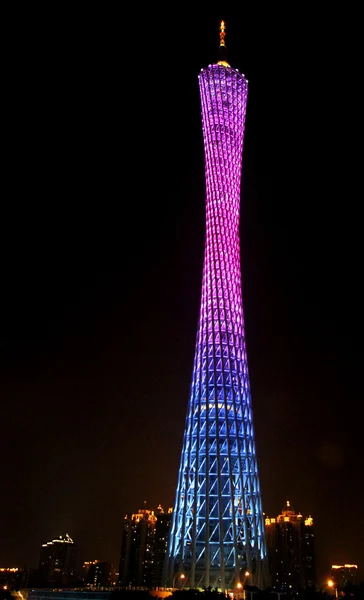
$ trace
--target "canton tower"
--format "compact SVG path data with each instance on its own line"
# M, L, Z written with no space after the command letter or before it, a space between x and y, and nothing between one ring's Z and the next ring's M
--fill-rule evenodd
M192 379L166 565L166 584L175 587L215 587L223 590L243 588L244 584L265 585L266 551L262 506L255 445L243 313L239 237L240 189L244 128L248 87L247 79L225 61L225 25L222 20L220 27L220 61L201 70L199 80L205 159L206 197L206 232L201 302Z

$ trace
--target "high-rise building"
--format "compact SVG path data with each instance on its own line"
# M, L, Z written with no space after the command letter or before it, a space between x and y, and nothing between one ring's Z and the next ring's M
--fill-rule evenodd
M69 535L65 534L46 543L41 546L39 572L44 582L60 586L68 586L73 584L76 578L76 569L77 549L76 545Z
M345 564L343 565L332 565L331 570L331 577L337 589L341 591L348 587L356 584L357 580L358 566L355 564Z
M134 514L127 514L124 519L124 524L122 533L121 556L118 579L119 585L130 587L159 587L165 585L164 576L164 567L168 543L168 539L172 514L172 507L166 513L160 504L156 510L147 510L145 507Z
M124 519L124 523L122 532L121 555L119 574L119 585L129 587L152 587L152 579L153 558L152 554L155 526L157 518L152 510L148 510L144 508L133 514L127 514Z
M267 546L272 585L273 589L279 592L297 593L301 589L315 588L315 552L313 520L311 516L305 519L301 513L296 514L288 501L281 514L274 518L267 517L265 521Z
M157 520L156 520L153 543L153 557L152 580L153 587L164 586L164 567L168 544L168 540L171 522L172 512L172 508L168 508L168 512L164 512L163 508L159 505L156 511Z
M242 298L239 231L240 194L243 142L248 86L246 77L227 63L225 52L225 25L222 21L220 28L220 61L201 70L199 82L205 155L206 201L206 234L201 303L192 379L170 536L167 581L170 586L182 574L186 587L212 586L222 590L240 588L242 583L264 585L266 554L264 523L254 434Z
M26 587L28 578L26 571L17 567L0 567L0 589L19 590Z
M99 562L98 560L93 560L91 561L84 561L82 567L81 579L83 583L87 584L89 579L89 574L91 567Z
M92 560L94 561L86 561L83 563L82 574L82 578L84 583L88 586L93 588L102 587L112 587L112 565L106 561Z

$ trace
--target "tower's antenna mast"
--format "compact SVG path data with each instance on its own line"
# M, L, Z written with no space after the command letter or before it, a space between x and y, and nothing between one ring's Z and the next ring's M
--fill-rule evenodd
M225 41L226 29L225 22L222 20L220 24L220 48L223 47L225 47Z
M219 34L220 38L219 51L219 59L217 64L227 67L231 66L230 65L226 60L226 46L225 42L226 30L226 26L225 21L222 20L220 23L220 29Z

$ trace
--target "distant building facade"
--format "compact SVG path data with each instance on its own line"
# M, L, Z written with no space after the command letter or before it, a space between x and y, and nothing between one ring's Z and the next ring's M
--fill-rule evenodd
M172 509L165 513L162 507L158 506L156 511L144 508L135 513L125 515L122 533L121 554L118 584L124 587L138 587L149 588L163 585L163 568L167 548Z
M25 570L20 569L17 567L0 567L0 589L19 590L27 586L27 574Z
M331 570L331 577L334 582L337 589L341 591L356 584L357 582L357 578L358 566L354 564L346 564L342 565L332 565Z
M159 505L156 512L157 520L155 526L153 545L153 557L152 580L153 587L164 586L163 575L164 577L164 566L168 545L169 533L171 524L172 508L168 509L168 511L164 512L163 508Z
M92 561L86 561L83 563L82 574L82 578L84 583L88 586L94 588L106 587L110 587L113 585L112 576L112 566L109 562L105 561L94 560Z
M121 555L119 574L119 581L122 586L131 587L146 587L148 588L152 586L152 552L155 524L157 519L153 510L141 509L136 513L130 513L125 516L122 534Z
M39 568L39 573L44 583L48 583L54 585L67 587L72 585L76 579L77 546L68 534L64 534L46 543L41 546Z
M295 593L302 589L314 588L316 576L315 569L315 552L313 520L311 516L305 519L301 513L296 514L289 501L278 517L265 519L265 529L269 563L273 590L280 592Z

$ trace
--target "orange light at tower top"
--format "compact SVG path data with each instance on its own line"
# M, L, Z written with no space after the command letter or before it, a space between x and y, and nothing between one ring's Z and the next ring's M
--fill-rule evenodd
M225 36L226 35L225 28L225 22L223 21L221 21L220 26L220 47L225 47Z
M220 24L220 33L219 31L220 39L220 43L219 47L220 59L217 63L218 65L226 67L230 67L230 66L228 62L226 62L226 46L225 42L226 28L225 21L222 20Z

